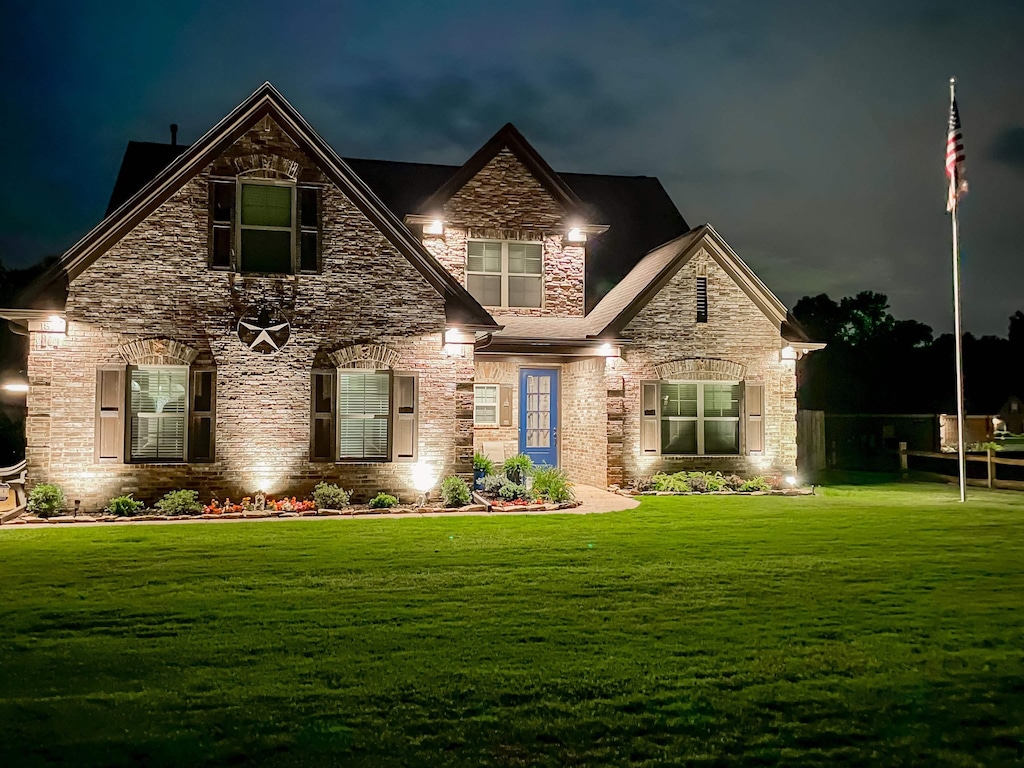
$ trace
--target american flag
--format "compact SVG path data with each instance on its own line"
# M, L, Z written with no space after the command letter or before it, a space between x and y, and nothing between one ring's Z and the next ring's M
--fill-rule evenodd
M945 172L949 180L947 207L948 212L954 211L962 194L966 192L968 187L964 171L965 154L959 113L955 97L951 101L949 117L945 162Z

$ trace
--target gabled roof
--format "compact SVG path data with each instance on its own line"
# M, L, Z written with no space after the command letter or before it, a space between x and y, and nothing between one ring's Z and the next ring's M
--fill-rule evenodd
M586 273L587 306L592 307L642 258L654 248L687 232L690 228L656 177L571 173L560 173L560 177L599 220L609 225L608 231L588 238ZM344 162L366 183L399 220L420 208L422 201L432 195L458 170L457 166L370 159L344 158ZM122 205L188 147L144 142L129 142L110 202L108 213Z
M320 168L444 298L448 320L470 327L497 328L491 316L440 264L274 87L268 81L258 89L195 143L180 153L152 179L106 216L104 220L67 251L55 267L42 281L52 283L66 277L69 282L79 275L97 258L183 186L186 182L224 151L262 118L269 115L296 144L316 161ZM117 189L111 205L117 201Z
M583 214L583 207L578 197L511 123L507 123L457 170L448 180L420 205L417 213L432 216L504 149L508 148L527 169L569 214Z

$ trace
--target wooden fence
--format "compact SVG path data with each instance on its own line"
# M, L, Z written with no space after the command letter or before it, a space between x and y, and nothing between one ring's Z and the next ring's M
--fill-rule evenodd
M984 463L986 467L986 478L967 478L967 484L992 488L1000 488L1014 490L1024 490L1024 481L1000 479L996 476L998 465L1024 467L1024 459L1000 458L994 450L988 449L985 454L966 454L966 462ZM933 473L958 482L959 476L957 462L957 454L953 453L907 450L907 442L899 442L899 448L901 472L908 473L909 465L908 457L919 457L933 459L943 459L951 461L951 475L944 472Z

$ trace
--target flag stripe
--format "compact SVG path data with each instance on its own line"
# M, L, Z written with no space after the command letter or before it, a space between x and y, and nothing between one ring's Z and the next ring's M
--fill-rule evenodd
M958 106L954 97L951 102L948 123L945 163L945 173L949 180L948 185L947 211L953 212L962 194L967 191L967 184L964 172L964 168L966 155L964 146Z

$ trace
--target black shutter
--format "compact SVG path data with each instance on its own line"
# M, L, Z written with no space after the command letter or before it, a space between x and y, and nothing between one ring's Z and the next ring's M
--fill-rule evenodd
M197 463L213 462L215 458L216 402L216 371L212 369L192 369L191 374L189 453L189 461Z
M337 444L335 420L336 380L334 371L313 371L311 381L310 461L317 462L335 461Z
M707 281L707 277L696 277L696 322L700 323L704 323L708 322L708 310Z
M317 272L319 268L320 218L320 189L313 187L299 187L297 204L299 224L298 232L299 266L299 272Z
M231 269L233 252L235 205L235 183L227 181L211 181L209 185L209 216L210 220L209 237L209 259L210 267L216 269Z

